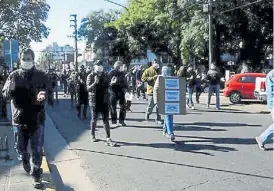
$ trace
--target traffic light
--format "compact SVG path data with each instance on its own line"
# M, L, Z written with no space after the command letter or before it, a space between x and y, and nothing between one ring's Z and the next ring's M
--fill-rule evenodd
M77 28L77 15L76 14L71 14L70 16L71 18L70 23L71 21L70 27Z

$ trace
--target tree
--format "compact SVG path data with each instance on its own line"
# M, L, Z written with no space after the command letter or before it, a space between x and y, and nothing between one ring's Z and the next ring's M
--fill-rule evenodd
M141 48L151 48L155 53L166 52L172 57L176 64L180 64L180 59L186 63L194 57L207 59L208 55L208 14L202 11L202 0L199 4L197 1L181 0L131 0L128 9L116 21L110 23L120 31L125 29L128 33L130 40L134 38L135 44L142 45ZM259 3L250 5L240 9L232 10L224 13L222 12L251 2L247 0L232 1L219 0L215 1L213 14L214 22L213 28L214 34L214 59L220 66L220 55L224 53L236 53L241 52L241 59L253 59L253 67L260 64L260 58L262 53L269 48L273 38L273 12L272 8L273 4L268 0L263 1ZM239 47L240 42L245 46Z
M87 40L87 47L91 47L93 44L93 47L95 51L99 57L104 58L109 53L113 43L117 37L117 30L116 30L112 27L105 27L105 23L112 21L116 19L119 13L118 11L112 10L108 12L104 12L103 10L98 10L100 11L94 11L90 13L87 17L82 19L80 27L78 31L79 31L79 38Z
M129 36L134 43L132 44L137 44L140 49L141 47L143 52L150 48L154 53L166 53L173 58L176 64L181 64L180 38L181 40L181 25L182 17L175 18L174 11L178 11L177 1L171 0L132 0L129 5L128 10L117 20L111 24L116 27L119 31L123 30L127 31Z
M0 36L4 36L5 38L12 39L18 39L20 43L21 48L29 47L31 41L40 42L43 38L47 38L49 32L49 28L44 24L48 17L48 12L50 8L46 1L47 0L41 0L33 3L29 3L29 1L21 0L0 0Z

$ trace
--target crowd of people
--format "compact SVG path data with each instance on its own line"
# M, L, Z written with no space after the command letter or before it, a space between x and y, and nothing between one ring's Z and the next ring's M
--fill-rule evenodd
M87 120L87 115L88 107L90 107L91 117L91 142L97 142L95 132L99 114L101 114L106 135L106 145L111 146L115 146L115 142L111 141L110 127L126 126L126 118L127 112L131 112L131 102L134 95L139 99L147 100L147 109L145 113L144 120L146 121L150 120L153 109L156 108L156 115L155 122L159 124L163 124L163 135L168 137L172 141L176 140L173 129L173 115L164 115L164 120L162 121L158 106L160 94L159 91L159 76L174 76L185 77L187 84L187 101L186 106L191 109L195 109L192 97L194 92L196 92L196 102L199 103L199 98L205 86L208 86L209 91L208 95L207 108L209 108L212 94L216 93L216 109L220 109L220 99L219 97L221 74L213 63L208 72L204 73L194 69L192 65L182 66L177 69L171 66L163 66L155 59L146 70L143 66L130 68L120 61L115 62L113 68L109 71L105 70L101 61L96 61L92 67L87 67L81 66L80 70L76 71L68 69L63 71L60 76L50 70L45 73L37 69L34 64L35 54L30 48L22 53L21 64L21 68L12 72L8 75L7 79L1 78L2 92L1 100L11 99L12 122L15 141L15 148L18 154L18 159L22 161L24 170L32 175L34 187L38 188L42 186L42 169L41 169L43 150L45 121L46 120L45 109L45 104L52 105L58 101L58 80L63 87L64 97L70 96L71 100L71 106L76 108L77 112L77 117L81 120ZM268 75L267 86L268 96L268 106L273 111L273 93L274 81L273 72ZM263 134L256 139L261 149L265 149L264 144L273 132L273 126L271 126ZM7 119L7 113L2 105L6 105L6 101L1 101L1 106L0 108L3 119ZM32 167L30 161L30 155L27 148L30 142L32 153ZM120 107L119 116L117 113L117 106L118 102Z

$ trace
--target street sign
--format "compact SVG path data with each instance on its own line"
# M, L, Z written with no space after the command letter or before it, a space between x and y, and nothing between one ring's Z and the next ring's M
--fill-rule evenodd
M11 68L13 67L14 63L16 63L18 62L19 50L19 41L17 40L5 40L3 44L4 50L4 58L6 65L10 67Z

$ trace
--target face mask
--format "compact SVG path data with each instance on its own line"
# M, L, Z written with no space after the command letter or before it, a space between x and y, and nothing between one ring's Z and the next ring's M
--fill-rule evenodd
M114 66L115 71L116 70L119 70L120 72L121 68L120 66Z
M99 75L100 73L100 76L103 71L103 67L101 66L96 66L98 65L94 66L94 72Z
M154 63L153 66L155 69L159 69L159 64L158 63Z
M34 66L33 62L22 62L21 64L21 68L25 70L29 70Z

